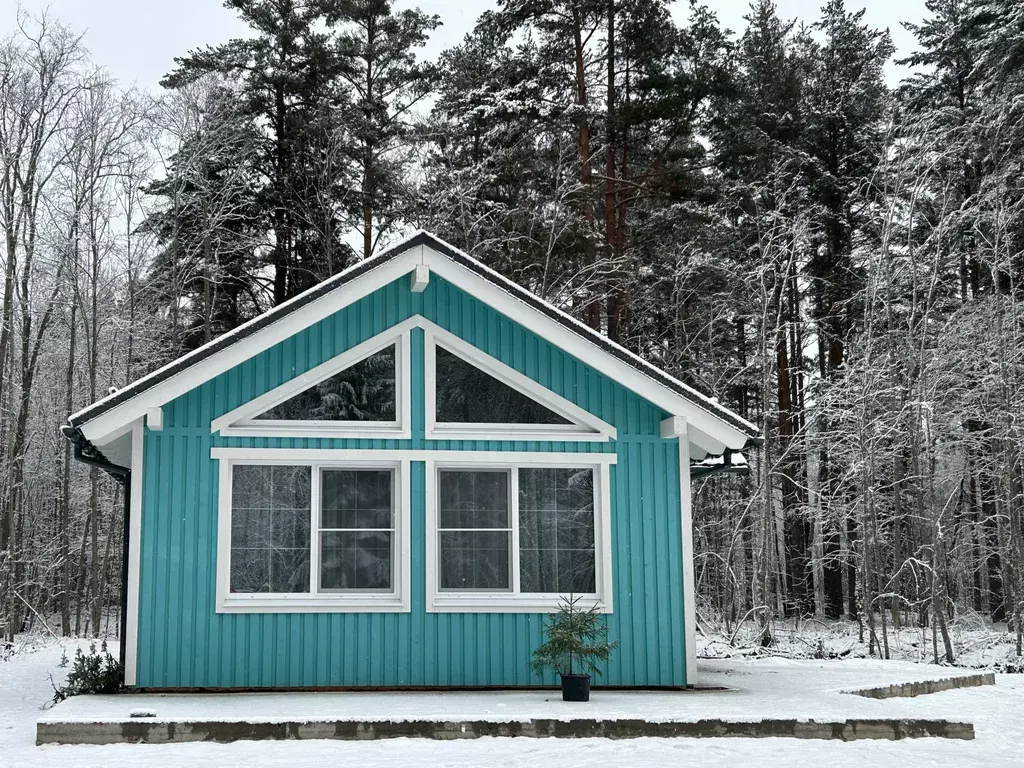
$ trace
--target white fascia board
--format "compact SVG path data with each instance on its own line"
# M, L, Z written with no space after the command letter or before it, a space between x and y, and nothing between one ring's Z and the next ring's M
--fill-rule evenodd
M129 539L127 571L127 611L123 621L125 636L124 681L126 686L135 686L137 676L138 627L139 609L142 518L143 516L144 442L143 424L141 418L131 425L131 444L129 524Z
M679 468L682 558L683 574L683 596L685 663L686 685L691 686L697 685L696 644L696 618L694 546L692 515L692 490L690 474L690 439L688 433L688 425L683 421L682 430L678 435L679 445Z
M82 425L81 430L87 439L95 441L146 414L150 408L161 406L201 384L227 371L264 350L290 337L412 271L421 258L421 248L414 248L401 254L304 306L301 311L291 313L173 376ZM138 381L160 375L158 371ZM247 324L237 328L236 333L244 330Z
M517 299L496 285L428 247L424 247L423 260L442 278L486 303L496 310L567 352L586 364L611 378L671 414L684 416L691 427L696 427L700 435L705 435L726 447L741 449L746 443L749 436L628 364L607 353L597 345ZM693 397L707 399L695 392Z

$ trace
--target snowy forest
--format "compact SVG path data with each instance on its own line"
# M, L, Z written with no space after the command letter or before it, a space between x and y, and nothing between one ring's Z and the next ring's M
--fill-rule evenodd
M1024 612L1024 5L1017 0L927 0L928 18L904 20L918 47L896 52L887 30L871 28L855 0L827 0L815 18L783 19L770 0L752 2L744 29L726 30L708 5L673 14L667 0L501 0L457 46L428 61L421 49L443 19L382 0L226 0L250 31L170 60L158 94L126 88L93 62L78 31L53 18L20 14L17 28L0 31L0 452L0 635L42 627L57 635L114 636L120 628L124 490L113 478L77 462L59 430L69 414L419 229L430 230L760 426L765 445L745 453L751 472L696 481L694 514L699 632L770 647L786 622L844 620L875 655L889 656L891 634L907 627L927 633L934 660L956 661L952 627L963 622L999 628L1021 653ZM886 77L892 61L904 64L902 82Z

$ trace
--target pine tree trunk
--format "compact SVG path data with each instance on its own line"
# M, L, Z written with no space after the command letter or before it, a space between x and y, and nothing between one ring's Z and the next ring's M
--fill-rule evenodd
M62 486L59 513L60 567L60 607L62 634L66 636L71 633L71 588L70 529L70 502L71 444L70 440L63 440ZM71 301L69 332L70 332L69 353L65 384L66 388L65 410L67 414L73 413L74 375L77 329L76 315L77 303Z

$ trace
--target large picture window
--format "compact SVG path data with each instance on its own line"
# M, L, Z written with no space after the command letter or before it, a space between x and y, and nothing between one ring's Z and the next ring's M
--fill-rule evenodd
M408 478L408 461L400 461L384 466L354 462L349 464L305 462L295 463L224 461L221 470L221 512L218 575L218 611L408 610L409 585L407 558L401 557L401 545L408 535L408 495L401 492Z
M608 465L546 466L527 464L516 466L472 466L437 462L432 471L434 486L428 505L428 611L547 610L555 606L563 595L572 593L605 610L610 610L610 553L608 547Z
M604 613L612 610L611 518L612 474L616 453L384 449L214 447L210 455L220 463L216 610L225 613L328 612L408 612L411 608L411 569L417 551L422 554L427 612L551 612L570 592ZM422 539L410 540L413 502L422 514Z

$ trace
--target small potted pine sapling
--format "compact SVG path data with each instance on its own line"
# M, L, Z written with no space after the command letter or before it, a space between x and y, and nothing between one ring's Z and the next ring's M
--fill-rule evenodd
M597 663L607 661L618 643L608 641L608 629L606 621L596 608L582 609L578 606L580 598L571 595L560 602L557 612L550 615L544 627L546 640L533 654L532 667L539 675L548 668L560 673L562 696L564 701L581 702L589 701L591 676L601 674Z

